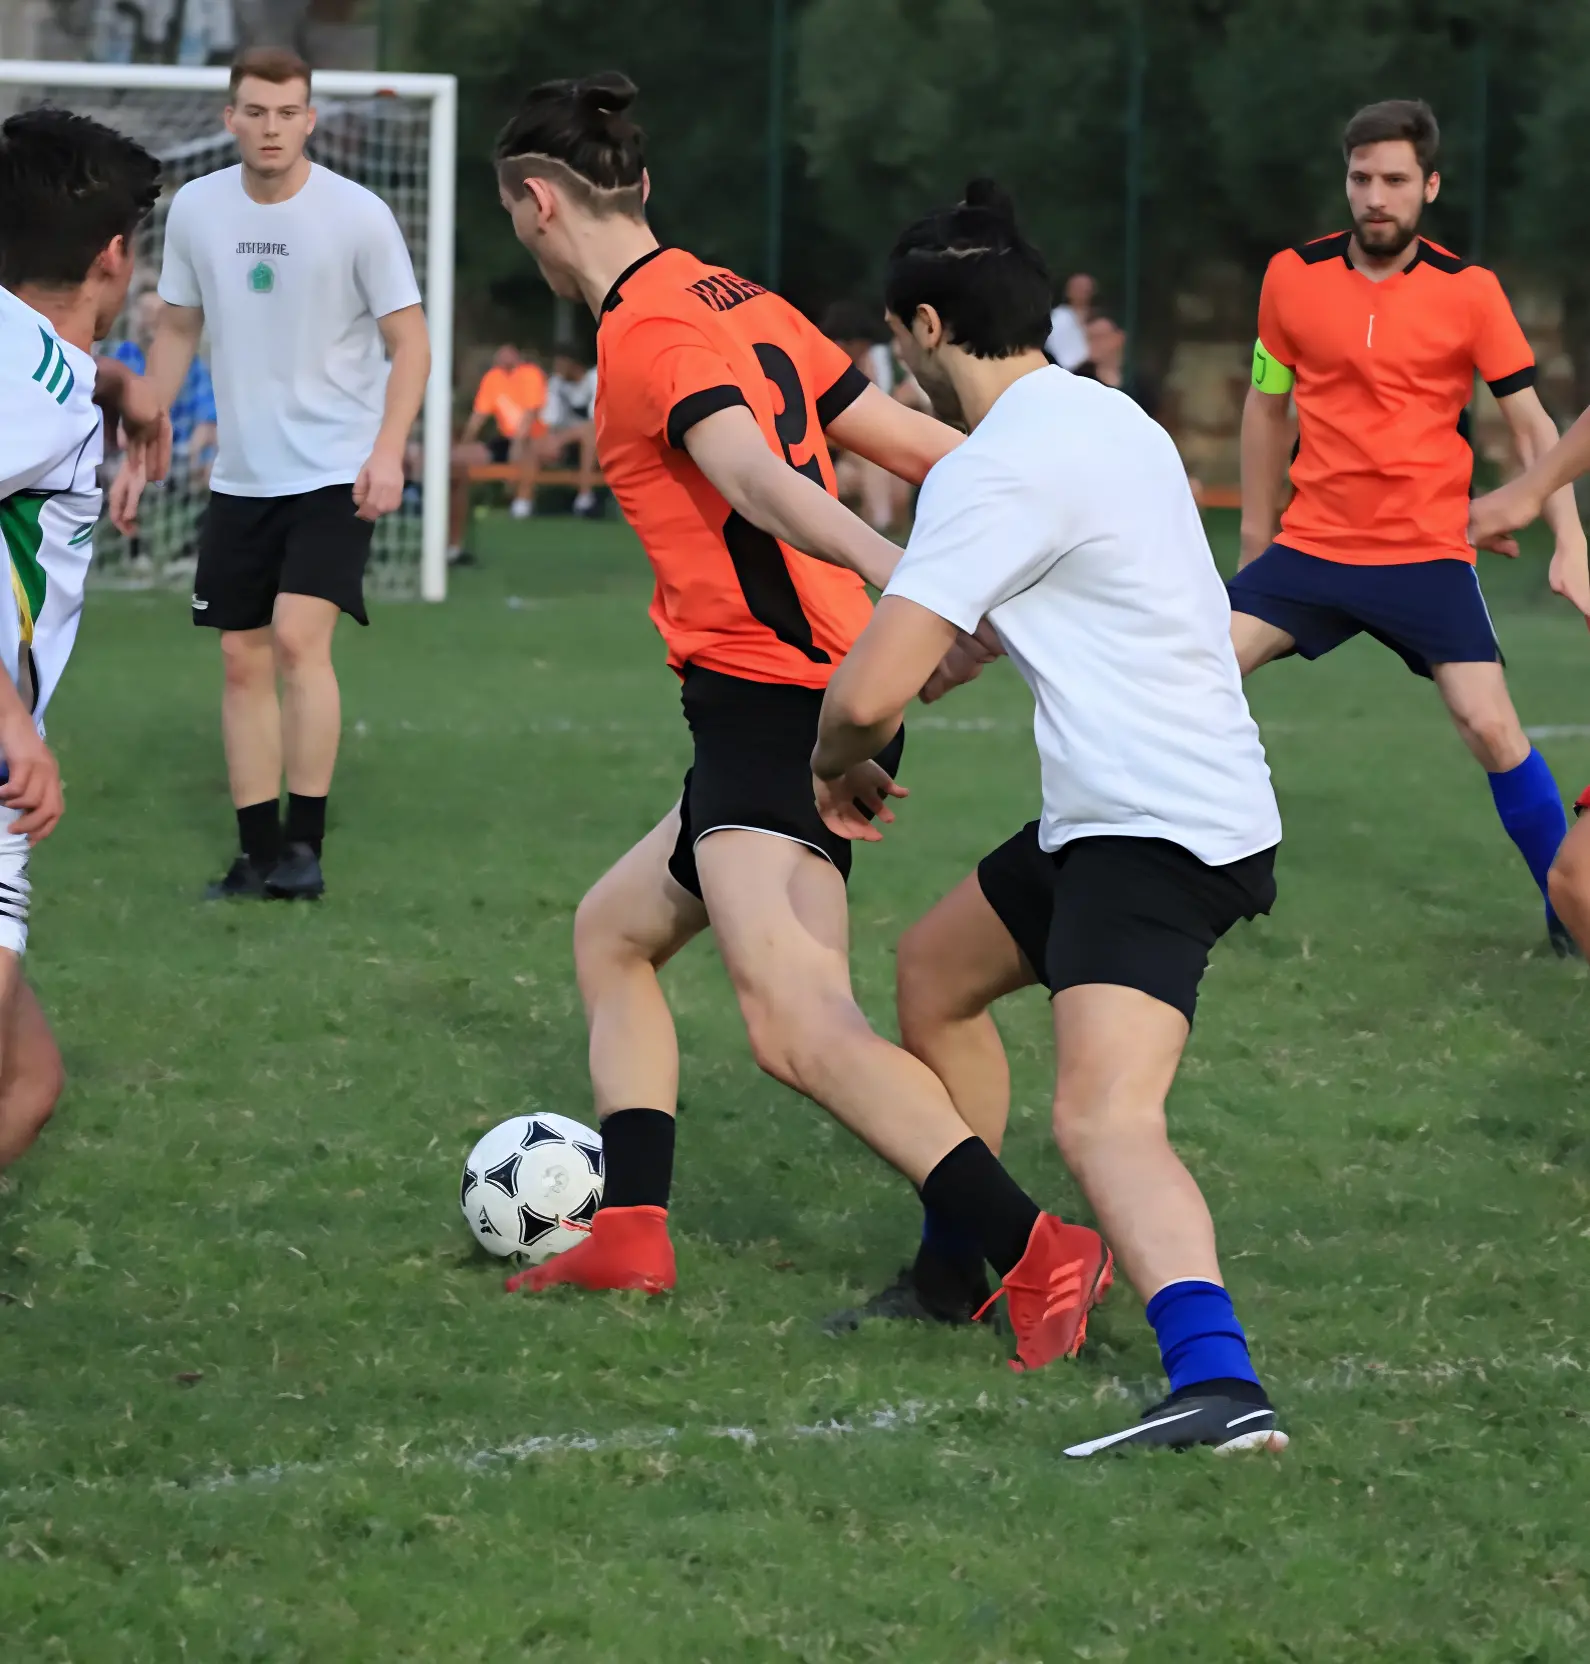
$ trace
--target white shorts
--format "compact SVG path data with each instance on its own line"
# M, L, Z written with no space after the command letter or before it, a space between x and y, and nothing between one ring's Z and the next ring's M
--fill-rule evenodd
M27 838L10 830L19 813L14 810L0 807L0 947L21 955L26 949L31 888L28 873L30 847Z

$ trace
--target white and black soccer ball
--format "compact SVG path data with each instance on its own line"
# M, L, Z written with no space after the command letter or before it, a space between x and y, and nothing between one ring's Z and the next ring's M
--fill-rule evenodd
M601 1135L566 1117L540 1112L507 1120L487 1133L472 1150L464 1167L460 1195L461 1209L477 1240L489 1252L502 1258L520 1252L532 1263L541 1263L582 1241L602 1198L604 1173Z

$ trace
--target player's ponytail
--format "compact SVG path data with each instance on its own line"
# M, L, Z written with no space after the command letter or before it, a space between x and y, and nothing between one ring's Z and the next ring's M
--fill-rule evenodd
M992 179L981 177L968 181L963 194L963 207L987 214L990 221L1009 231L1013 235L1017 234L1014 205L1008 194Z
M535 87L499 136L494 150L500 179L511 195L522 196L526 177L545 177L558 183L593 213L621 213L642 216L645 166L645 135L628 113L637 95L636 85L620 72L608 71L577 79L548 82Z
M599 125L607 117L620 115L630 107L637 95L637 88L622 72L610 71L585 78L574 84L576 101Z
M1051 281L1041 254L1021 236L1011 198L994 180L979 177L968 182L961 203L918 220L900 236L890 256L885 285L886 308L908 326L920 306L930 306L939 314L955 344L978 357L998 358L1042 348L1050 330Z

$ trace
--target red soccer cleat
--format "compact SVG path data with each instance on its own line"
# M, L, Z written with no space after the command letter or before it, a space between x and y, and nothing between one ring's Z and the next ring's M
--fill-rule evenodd
M987 1304L1007 1295L1010 1320L1017 1340L1017 1357L1010 1366L1017 1371L1037 1369L1059 1357L1075 1357L1085 1341L1088 1313L1101 1302L1113 1282L1113 1257L1098 1233L1087 1227L1066 1224L1057 1217L1044 1212L1034 1226L1024 1255Z
M537 1293L560 1283L591 1290L639 1289L654 1295L673 1289L677 1280L674 1250L667 1231L667 1209L654 1206L601 1208L593 1218L589 1234L583 1241L542 1264L508 1277L504 1286L509 1293L525 1288Z

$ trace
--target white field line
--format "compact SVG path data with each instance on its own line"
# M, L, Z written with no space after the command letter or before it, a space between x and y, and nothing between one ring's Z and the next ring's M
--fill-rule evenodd
M40 1503L71 1493L103 1494L144 1490L154 1495L209 1494L273 1486L301 1479L347 1474L383 1463L394 1471L448 1470L475 1475L556 1456L667 1449L693 1437L752 1449L807 1441L878 1437L921 1429L928 1432L939 1417L969 1415L980 1411L1055 1414L1074 1411L1087 1401L1099 1406L1129 1402L1147 1405L1164 1390L1158 1379L1126 1382L1114 1377L1098 1382L1087 1395L1023 1397L1000 1404L985 1391L972 1404L935 1403L917 1400L882 1406L864 1414L760 1430L733 1424L698 1427L662 1426L623 1429L601 1434L570 1433L535 1435L468 1452L410 1454L406 1447L319 1462L288 1462L242 1470L225 1470L190 1479L105 1478L0 1490L0 1506ZM1546 1379L1585 1374L1586 1364L1566 1353L1542 1353L1522 1358L1465 1359L1405 1369L1351 1356L1334 1361L1325 1373L1288 1382L1279 1394L1282 1410L1299 1400L1339 1396L1377 1386L1411 1385L1429 1388L1523 1377Z

